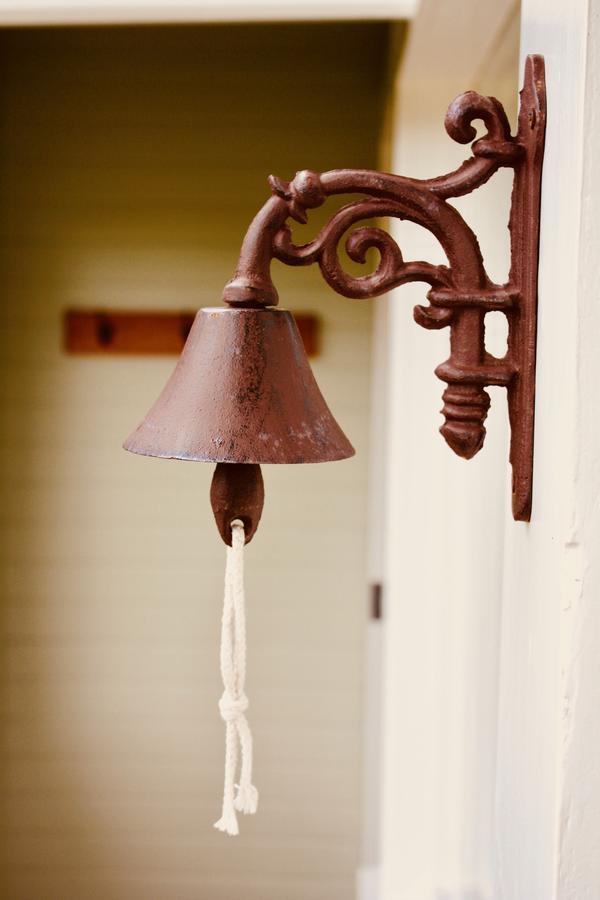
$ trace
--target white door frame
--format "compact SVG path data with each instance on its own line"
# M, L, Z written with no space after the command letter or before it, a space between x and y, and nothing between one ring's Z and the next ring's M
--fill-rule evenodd
M151 23L306 21L386 19L411 19L419 0L322 0L221 0L61 0L0 0L0 26Z
M539 286L538 353L533 517L530 527L513 529L506 523L497 790L498 895L507 900L518 897L545 900L586 900L600 895L600 507L600 433L598 387L600 383L599 204L598 148L600 140L600 66L598 54L600 3L596 0L566 4L559 0L523 0L521 55L534 51L545 54L549 112L543 178Z

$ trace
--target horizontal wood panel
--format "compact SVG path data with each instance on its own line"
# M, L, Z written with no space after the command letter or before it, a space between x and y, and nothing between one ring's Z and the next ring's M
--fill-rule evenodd
M188 311L177 312L108 310L67 310L63 316L63 347L68 354L99 355L125 354L132 355L176 355L181 352L197 313ZM311 314L295 312L294 317L307 354L312 357L317 354L318 346L319 318Z

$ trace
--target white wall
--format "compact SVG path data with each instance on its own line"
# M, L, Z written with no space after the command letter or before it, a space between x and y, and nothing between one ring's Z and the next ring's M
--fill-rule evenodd
M520 897L538 900L592 900L600 892L600 727L599 509L600 437L598 411L600 312L598 285L598 209L600 193L597 170L600 8L597 2L569 4L524 0L522 16L522 55L534 51L545 55L548 92L548 120L542 196L534 493L532 524L516 528L507 521L503 600L502 665L499 730L497 895L504 900Z
M347 900L352 895L358 854L362 652L366 594L365 528L371 306L339 298L324 285L317 271L275 268L285 306L318 312L323 318L322 353L313 364L320 386L358 450L356 459L335 465L265 468L266 504L261 528L248 551L249 691L261 804L258 816L243 819L241 837L233 841L212 829L221 802L224 735L216 704L221 692L218 659L224 553L207 500L212 467L145 459L122 452L120 444L159 392L175 360L159 358L68 358L60 350L61 313L67 306L186 309L218 302L223 283L231 274L245 227L266 196L269 171L288 177L299 168L375 164L382 26L284 28L43 30L9 32L2 35L1 271L2 303L0 318L2 530L3 748L3 891L9 900L239 900Z
M419 330L412 320L412 306L425 301L424 285L400 287L389 300L388 357L390 361L388 425L386 553L384 738L381 870L381 900L486 900L492 896L495 853L494 807L499 645L504 510L509 500L506 399L500 390L493 390L485 448L469 463L453 455L438 433L443 385L432 372L448 355L448 333ZM451 170L469 151L451 142L442 127L446 108L455 95L469 88L492 93L504 102L514 122L517 86L518 11L514 3L425 2L409 32L404 60L398 70L393 141L393 171L425 178ZM479 193L456 203L478 234L488 270L493 277L505 281L508 271L508 217L511 183L508 173L499 173ZM393 230L407 258L445 262L442 251L431 236L415 226L396 225ZM490 342L496 329L490 322Z
M437 386L428 373L444 352L444 336L418 335L404 310L420 292L403 289L390 302L390 348L388 579L382 865L382 900L596 900L600 890L600 617L597 606L600 593L600 429L598 423L600 315L597 211L600 201L597 167L600 76L598 53L600 6L596 0L566 4L556 0L522 0L520 57L537 52L545 56L548 93L548 121L542 195L534 492L531 524L513 522L508 501L509 472L505 452L506 424L494 409L487 446L477 459L465 465L432 441ZM448 145L441 154L442 95L481 86L501 99L514 92L514 51L517 45L518 8L510 4L457 2L445 4L425 3L411 33L399 86L396 170L431 175L449 167ZM476 205L477 233L498 234L507 217ZM420 254L431 248L409 234L403 245ZM501 198L492 189L490 204Z

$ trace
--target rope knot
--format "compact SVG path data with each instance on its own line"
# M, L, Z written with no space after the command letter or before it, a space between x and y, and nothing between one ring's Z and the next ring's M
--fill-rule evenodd
M235 722L242 717L248 708L249 704L248 698L245 694L241 694L238 698L232 696L230 692L225 690L218 703L220 713L222 718L226 723Z

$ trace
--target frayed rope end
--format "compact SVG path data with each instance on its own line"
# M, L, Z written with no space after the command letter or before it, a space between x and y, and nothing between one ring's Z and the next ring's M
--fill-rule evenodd
M234 810L230 810L222 815L222 816L218 821L214 823L214 827L222 832L226 833L231 836L239 836L239 829L237 819Z
M255 814L258 806L258 790L254 785L250 784L243 787L239 785L234 803L236 810L244 814Z

